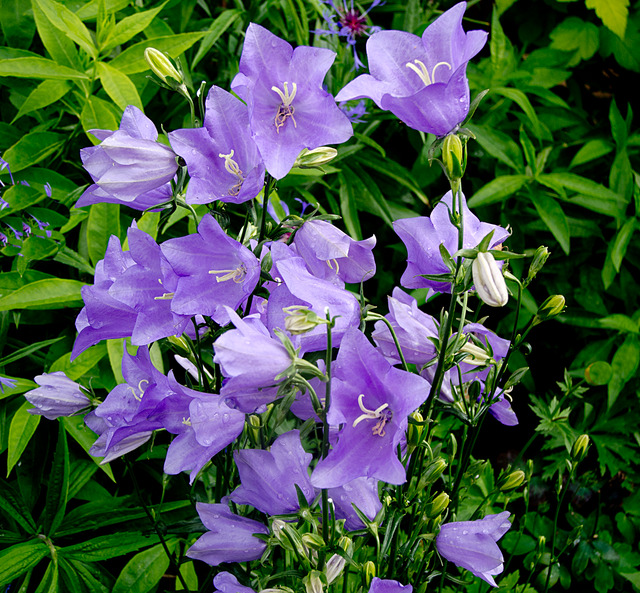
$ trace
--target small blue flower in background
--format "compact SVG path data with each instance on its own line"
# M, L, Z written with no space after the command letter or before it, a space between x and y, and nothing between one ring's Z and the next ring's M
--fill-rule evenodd
M354 7L354 1L352 0L348 6L347 0L343 0L342 3L331 0L322 0L323 3L331 7L332 10L327 9L323 11L323 16L329 28L328 30L319 30L313 31L317 34L330 34L345 37L347 44L353 48L355 71L365 66L359 58L356 49L356 45L357 37L364 35L368 36L376 32L381 30L380 27L367 25L367 16L370 11L377 6L383 4L382 0L374 0L366 11L362 12Z
M0 393L4 393L4 387L11 389L15 387L16 380L14 379L10 379L6 377L1 377L0 375Z

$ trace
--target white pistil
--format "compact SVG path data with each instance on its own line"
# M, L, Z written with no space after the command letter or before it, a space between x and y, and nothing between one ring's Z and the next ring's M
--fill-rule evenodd
M222 274L222 276L217 276L216 279L217 282L222 282L232 280L237 284L242 283L246 275L246 267L242 264L235 269L215 270L210 270L208 274Z
M328 266L331 270L334 270L334 265L333 267L332 263L335 264L335 270L336 276L339 272L339 264L336 258L329 260L326 261L326 262Z
M430 75L426 66L422 61L415 58L414 63L409 62L404 65L414 71L424 83L426 87L434 83L435 83L435 76L437 68L442 65L447 66L452 71L452 66L447 62L442 61L437 63L433 68Z
M389 409L389 404L385 403L374 410L370 410L363 405L364 394L360 394L358 397L358 404L363 413L363 414L356 418L352 425L355 428L362 420L379 420L372 429L372 434L383 437L386 434L384 428L387 422L391 420L393 416L393 412Z
M190 417L187 418L183 417L182 422L183 425L191 426L191 422Z
M224 168L230 173L236 176L239 181L230 189L229 194L231 196L237 196L239 193L245 178L237 162L232 158L234 155L234 151L232 148L229 154L219 153L218 157L225 159Z
M139 402L141 402L144 395L145 389L142 388L142 384L145 383L149 386L149 381L145 379L142 379L138 384L137 389L138 387L139 395L133 387L129 385L128 388L132 392L134 399L135 399Z
M275 86L271 86L271 90L277 93L282 100L275 117L275 124L277 133L279 134L280 128L285 124L288 117L291 117L293 124L297 129L297 124L294 117L295 109L291 104L296 96L297 90L297 83L293 82L292 84L293 90L289 93L288 82L284 82L284 92L279 88Z

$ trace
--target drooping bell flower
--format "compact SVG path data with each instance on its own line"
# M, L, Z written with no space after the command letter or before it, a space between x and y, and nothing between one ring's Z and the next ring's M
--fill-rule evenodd
M238 73L231 83L231 88L248 106L249 120L253 138L258 147L268 172L276 179L284 177L290 170L303 148L312 149L325 145L343 143L353 135L352 125L336 104L334 98L322 88L323 79L335 58L335 53L328 49L305 46L294 48L288 43L257 24L251 23L247 29Z
M158 142L158 133L154 123L136 107L130 105L125 110L118 130L89 130L93 135L101 141L99 145L82 149L80 153L84 168L88 171L94 182L81 196L76 205L80 207L101 202L125 204L135 209L144 210L169 200L171 196L170 180L174 177L178 167L175 153L167 146Z
M297 230L293 241L293 245L298 254L303 258L310 271L316 276L323 279L332 280L336 277L347 283L360 283L372 277L375 273L376 267L372 251L376 241L375 236L362 241L356 241L327 221L317 220L311 220L306 222Z
M371 582L369 593L412 593L413 588L412 585L403 585L397 581L388 579L381 579L377 577L374 577Z
M90 406L89 399L79 384L68 378L62 371L51 372L35 377L35 382L40 386L24 394L25 398L36 407L28 411L35 415L41 415L50 420L58 418L71 416ZM0 390L3 381L0 376Z
M311 477L312 484L318 488L331 488L341 486L359 477L373 477L391 484L402 484L406 479L405 468L398 459L397 448L404 436L408 423L408 415L419 407L427 398L430 388L429 383L421 377L392 367L360 331L351 328L344 336L333 368L332 399L327 418L332 426L344 425L339 433L337 442L327 456L318 463Z
M502 572L504 559L501 551L496 542L510 529L511 524L508 520L510 513L505 511L498 514L489 515L480 520L455 522L447 523L442 526L436 540L436 546L439 553L445 558L460 567L465 568L491 585L497 587L494 577Z
M345 527L349 530L365 529L365 525L354 509L353 504L372 521L383 506L378 496L378 479L372 478L360 477L339 487L328 489L328 495L333 501L337 519L345 519Z
M455 130L468 114L470 103L470 94L466 71L468 61L476 55L486 43L487 32L476 30L465 33L462 27L462 21L467 2L462 2L452 7L426 28L421 38L410 33L399 31L380 31L369 37L366 45L370 74L362 74L349 83L337 94L336 99L340 101L369 97L382 109L390 111L412 128L440 136L444 136Z
M263 186L265 169L256 145L251 136L247 106L229 93L214 85L207 96L204 127L192 129L179 129L168 134L173 150L186 161L190 179L186 195L186 203L197 204L207 203L217 200L239 204L252 199L258 195Z
M192 316L197 314L210 316L221 325L228 323L229 319L225 306L235 310L246 301L258 282L260 274L260 263L250 250L227 235L213 217L208 214L203 217L198 228L199 233L168 240L161 245L162 252L177 275L176 289L171 302L171 309L174 313Z
M232 492L229 498L237 504L250 505L268 515L275 515L295 513L299 510L299 503L295 486L299 486L309 505L314 500L314 492L307 471L313 456L305 452L300 441L300 434L298 430L293 430L279 436L271 446L269 451L258 449L245 449L234 452L234 457L242 485Z
M261 523L232 513L227 505L223 503L216 504L196 503L196 509L207 530L189 549L186 555L191 558L201 560L215 567L223 562L243 562L258 559L266 548L266 543L260 539L253 536L254 533L269 534L268 529Z
M215 576L213 582L215 589L213 593L255 593L255 591L249 587L241 585L235 576L227 572L221 572Z
M449 213L452 207L452 194L450 190L435 207L429 217L417 217L398 220L393 223L394 229L406 246L408 254L407 268L401 279L402 286L409 288L431 288L438 292L451 292L450 283L426 279L420 276L424 274L430 275L450 273L440 254L440 245L443 245L452 256L458 249L458 230L450 220ZM468 249L477 247L481 240L492 231L494 231L489 247L492 248L501 243L509 236L508 231L498 226L480 221L468 208L464 195L460 193L461 210L463 218L463 248Z

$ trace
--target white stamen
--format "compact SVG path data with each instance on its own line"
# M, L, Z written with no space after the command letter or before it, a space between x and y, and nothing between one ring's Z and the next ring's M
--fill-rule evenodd
M360 394L358 397L358 404L363 413L363 414L356 418L352 425L355 428L362 420L379 420L372 429L372 434L383 437L386 434L384 428L386 423L392 419L394 413L389 409L389 404L385 403L374 410L370 410L363 405L364 394Z
M422 61L415 59L413 64L409 62L404 65L414 71L420 78L427 87L435 82L435 74L438 67L443 65L447 66L452 71L452 66L447 62L442 61L437 63L433 68L430 75L426 66Z

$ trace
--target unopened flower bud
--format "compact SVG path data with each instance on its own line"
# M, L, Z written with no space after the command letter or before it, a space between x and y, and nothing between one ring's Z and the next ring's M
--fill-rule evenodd
M353 543L352 539L344 535L339 538L338 542L338 546L343 550L351 557L353 553Z
M580 462L586 457L590 440L588 435L582 433L576 440L572 448L571 455L572 459L576 462Z
M540 246L536 251L534 255L531 263L529 269L527 279L527 283L531 282L537 274L542 268L545 264L550 254L549 249L545 246Z
M294 164L295 167L304 168L309 168L320 167L328 163L335 158L337 154L337 150L331 147L322 146L311 150L304 148L298 156Z
M480 299L486 304L493 307L501 307L506 305L509 296L504 278L500 269L492 254L488 252L479 252L473 262L472 267L472 273L474 285Z
M447 466L447 462L441 458L436 459L427 466L420 479L419 484L420 490L430 484L434 483L443 473Z
M442 491L432 502L427 505L426 512L427 516L432 519L437 517L442 514L449 504L450 499L448 494Z
M288 306L282 309L286 313L285 322L285 329L289 332L294 335L305 333L312 330L319 325L327 322L319 317L316 313L301 305Z
M253 414L248 416L249 429L255 442L259 442L260 429L261 425L261 420L259 416Z
M363 566L363 570L366 582L367 589L370 585L372 580L376 575L376 571L375 564L371 561L366 561Z
M419 445L420 439L422 432L422 426L417 425L410 422L408 426L407 433L407 444L412 450ZM423 418L420 412L416 411L409 415L413 419L417 422L421 424L423 422Z
M331 584L335 579L339 577L343 570L346 563L346 560L338 554L334 554L327 562L325 568L325 575L327 579L328 584Z
M521 470L516 470L508 475L499 483L499 487L502 492L512 490L517 488L523 484L525 479L525 473Z
M468 340L460 349L460 351L469 354L462 362L478 366L487 364L491 359L491 358L487 351Z
M561 295L552 295L545 300L539 308L533 320L532 325L536 325L552 318L562 313L565 307L565 298Z
M451 134L444 139L442 146L442 160L447 172L449 179L454 180L458 180L462 178L464 173L463 156L463 146L460 139L457 135Z
M181 75L173 65L168 55L152 47L147 47L144 52L144 57L153 73L157 75L164 83L173 88L183 84L183 79Z
M307 576L303 578L303 582L305 586L306 593L323 593L323 585L322 576L320 572L313 570Z
M318 534L311 533L307 533L302 535L302 541L307 547L315 549L319 549L325 545L323 538Z

